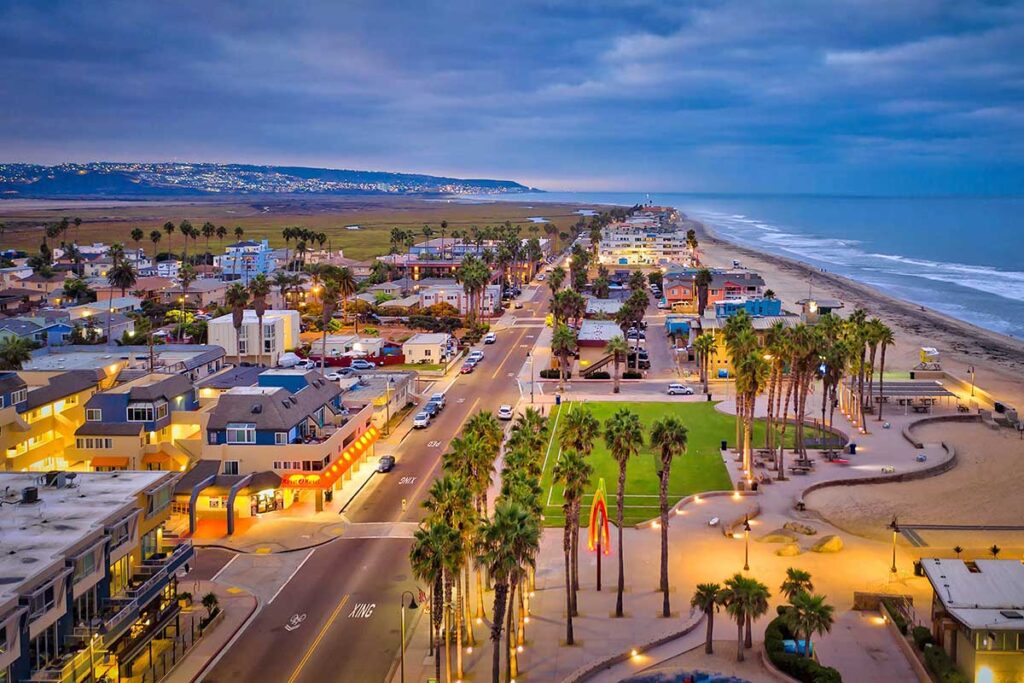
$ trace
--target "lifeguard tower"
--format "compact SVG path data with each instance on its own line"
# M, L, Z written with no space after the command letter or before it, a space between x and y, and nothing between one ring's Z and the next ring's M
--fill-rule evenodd
M939 359L939 353L937 349L933 347L921 347L919 351L919 362L914 368L914 370L924 370L941 371L941 365Z

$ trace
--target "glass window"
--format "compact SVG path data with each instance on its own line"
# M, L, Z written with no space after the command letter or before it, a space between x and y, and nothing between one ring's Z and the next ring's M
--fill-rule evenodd
M102 421L102 410L96 408L86 409L86 421Z
M130 404L127 408L127 420L130 422L146 422L153 421L154 417L154 413L152 404Z
M223 466L223 474L228 475L237 475L239 472L239 461L235 460L230 461L224 461Z
M168 413L168 406L166 403L162 403L157 406L157 419L161 419L166 417Z
M255 424L229 423L226 429L226 439L228 444L254 444L256 440Z
M19 389L11 393L11 403L16 404L27 400L27 389Z
M288 436L287 432L275 432L275 444L280 445L286 445L288 442Z

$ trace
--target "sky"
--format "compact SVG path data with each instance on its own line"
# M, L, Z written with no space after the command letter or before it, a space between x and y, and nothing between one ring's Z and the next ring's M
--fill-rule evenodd
M0 0L0 161L46 163L69 161L197 161L303 165L511 179L548 190L884 194L1024 194L1024 1L828 0L569 1L489 0L195 2Z

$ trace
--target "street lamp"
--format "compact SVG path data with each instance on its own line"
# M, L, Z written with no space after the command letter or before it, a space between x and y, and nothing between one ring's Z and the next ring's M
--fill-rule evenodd
M534 386L535 382L534 365L534 360L533 356L529 350L526 354L530 364L530 382L531 404L532 406L534 403Z
M749 515L745 516L743 527L744 535L745 549L744 571L749 571L749 537L751 529L749 518Z
M414 594L410 591L406 590L402 594L400 599L401 603L401 675L400 682L404 683L405 679L405 668L404 664L405 658L406 632L406 626L405 611L407 606L409 609L416 609L418 606L415 600ZM410 599L409 604L406 606L405 599L406 594Z
M969 366L968 371L972 377L971 392L972 399L975 395L975 366Z
M897 534L901 532L899 527L897 517L893 516L892 520L888 526L888 528L892 530L892 562L890 571L894 576L897 572L896 559L896 544Z
M392 376L388 376L386 386L386 400L385 404L386 410L386 420L384 432L384 436L388 436L390 433L390 396L394 380Z

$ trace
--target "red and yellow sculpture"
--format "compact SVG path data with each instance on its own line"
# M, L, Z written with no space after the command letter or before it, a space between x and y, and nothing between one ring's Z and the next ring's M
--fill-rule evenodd
M591 507L588 534L588 549L597 553L597 579L596 584L597 590L601 591L601 554L610 555L611 549L609 523L606 499L606 489L605 482L602 477L594 494Z

